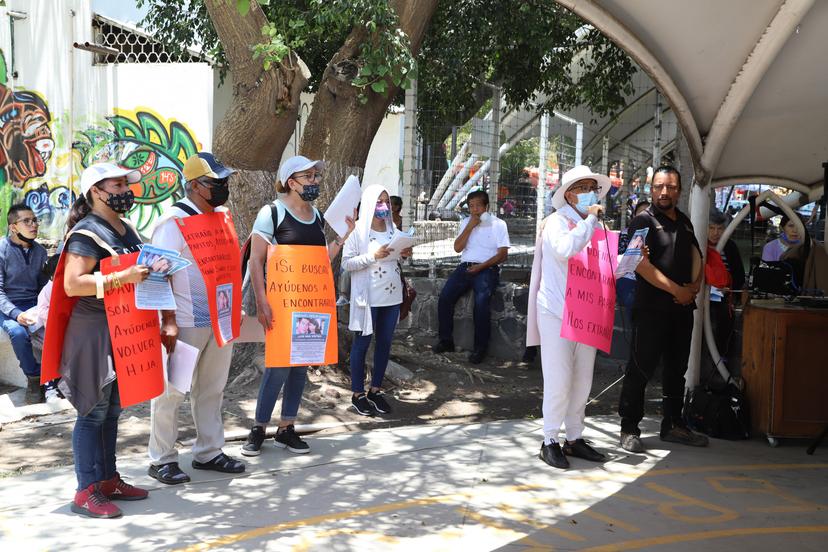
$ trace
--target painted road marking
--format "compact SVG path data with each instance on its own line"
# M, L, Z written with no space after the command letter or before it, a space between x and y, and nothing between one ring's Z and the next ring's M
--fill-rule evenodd
M311 527L326 523L424 506L456 504L510 492L521 492L520 503L545 503L558 505L565 502L563 499L534 496L525 491L555 491L548 486L530 485L515 485L503 488L483 487L467 492L412 499L284 522L220 537L183 548L178 552L196 552L243 542L290 530ZM657 500L616 492L610 497L654 507L667 518L684 523L695 524L723 523L740 517L740 513L732 509L687 495L663 484L649 481L643 487L672 500ZM740 528L713 530L649 537L596 546L585 550L596 552L613 552L666 544L755 535L828 532L828 525L802 525L804 526ZM565 481L575 481L631 483L637 478L647 478L715 472L737 472L824 469L828 468L828 464L759 464L755 465L723 465L657 469L639 473L629 470L568 476ZM728 494L739 493L765 494L783 499L794 506L783 506L781 510L752 506L745 509L749 512L792 512L825 510L826 506L805 501L763 480L738 476L712 476L704 478L717 492ZM508 503L500 501L495 507L505 514L510 520L574 542L585 542L587 537L530 519ZM506 532L517 537L522 546L550 550L549 545L543 544L487 515L472 511L468 507L456 509L467 518L497 532ZM640 532L640 527L587 509L579 513L630 532ZM314 536L363 535L368 532L351 532L336 529L320 530ZM463 533L455 528L446 528L439 534L448 538L462 538ZM688 515L683 509L701 509L714 513L710 515ZM753 486L734 486L733 483Z

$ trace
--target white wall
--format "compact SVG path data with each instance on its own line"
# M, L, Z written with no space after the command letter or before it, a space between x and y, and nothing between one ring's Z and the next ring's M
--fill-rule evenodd
M51 118L48 127L55 145L43 174L17 181L6 171L6 184L0 184L0 195L6 209L9 203L22 200L33 206L44 223L41 230L43 237L60 238L73 192L77 194L77 180L84 167L93 162L112 159L124 163L135 163L139 156L148 156L140 168L145 176L135 190L145 204L136 208L130 216L142 228L146 228L162 209L173 202L172 192L178 192L181 181L180 168L187 156L201 149L210 149L213 131L214 71L205 63L147 64L142 63L93 65L93 54L71 47L74 42L92 41L92 13L88 0L8 0L6 9L0 8L0 21L8 21L8 10L25 11L27 18L14 22L14 60L17 79L9 75L6 86L11 93L26 90L36 93L47 104ZM9 28L0 24L0 43L7 65L11 62L12 46ZM133 126L139 133L117 130ZM115 116L124 124L117 128Z

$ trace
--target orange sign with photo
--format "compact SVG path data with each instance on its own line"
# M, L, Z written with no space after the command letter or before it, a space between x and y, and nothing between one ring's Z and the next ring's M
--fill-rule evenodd
M237 237L231 214L225 211L190 216L177 219L178 226L204 279L214 336L219 346L223 346L239 336L241 324L241 292L242 288L241 267L241 256Z
M265 336L265 365L270 368L281 367L336 364L338 360L338 344L335 291L332 271L326 246L274 245L269 247L266 270L267 277L266 284L267 300L272 312L273 327Z

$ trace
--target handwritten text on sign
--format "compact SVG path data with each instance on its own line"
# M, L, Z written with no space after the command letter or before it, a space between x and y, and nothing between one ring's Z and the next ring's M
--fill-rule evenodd
M614 322L614 314L616 298L613 273L618 243L618 233L596 229L588 246L568 261L566 291L561 333L562 337L600 349L606 352L610 352Z
M104 301L111 342L121 404L125 407L149 400L164 392L164 378L161 355L160 325L157 311L137 309L135 303L134 284L129 284L105 292ZM135 262L139 253L119 256L119 265L113 266L112 257L102 259L101 264L101 271L104 275L131 267Z
M300 365L336 364L338 348L334 284L327 249L322 246L277 245L269 247L266 274L267 300L272 312L273 329L265 334L265 366L270 367L284 367ZM316 335L320 338L308 339L308 335ZM301 347L297 345L301 341Z
M219 346L223 346L239 336L241 321L241 257L236 233L231 215L225 211L196 215L178 219L179 228L204 279L214 335Z

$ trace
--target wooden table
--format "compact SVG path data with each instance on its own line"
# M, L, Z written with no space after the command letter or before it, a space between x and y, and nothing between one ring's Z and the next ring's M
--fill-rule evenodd
M788 305L780 300L753 301L744 310L743 329L742 374L746 383L746 391L751 411L752 431L766 434L770 445L777 446L779 437L814 438L828 423L828 309L811 309Z

